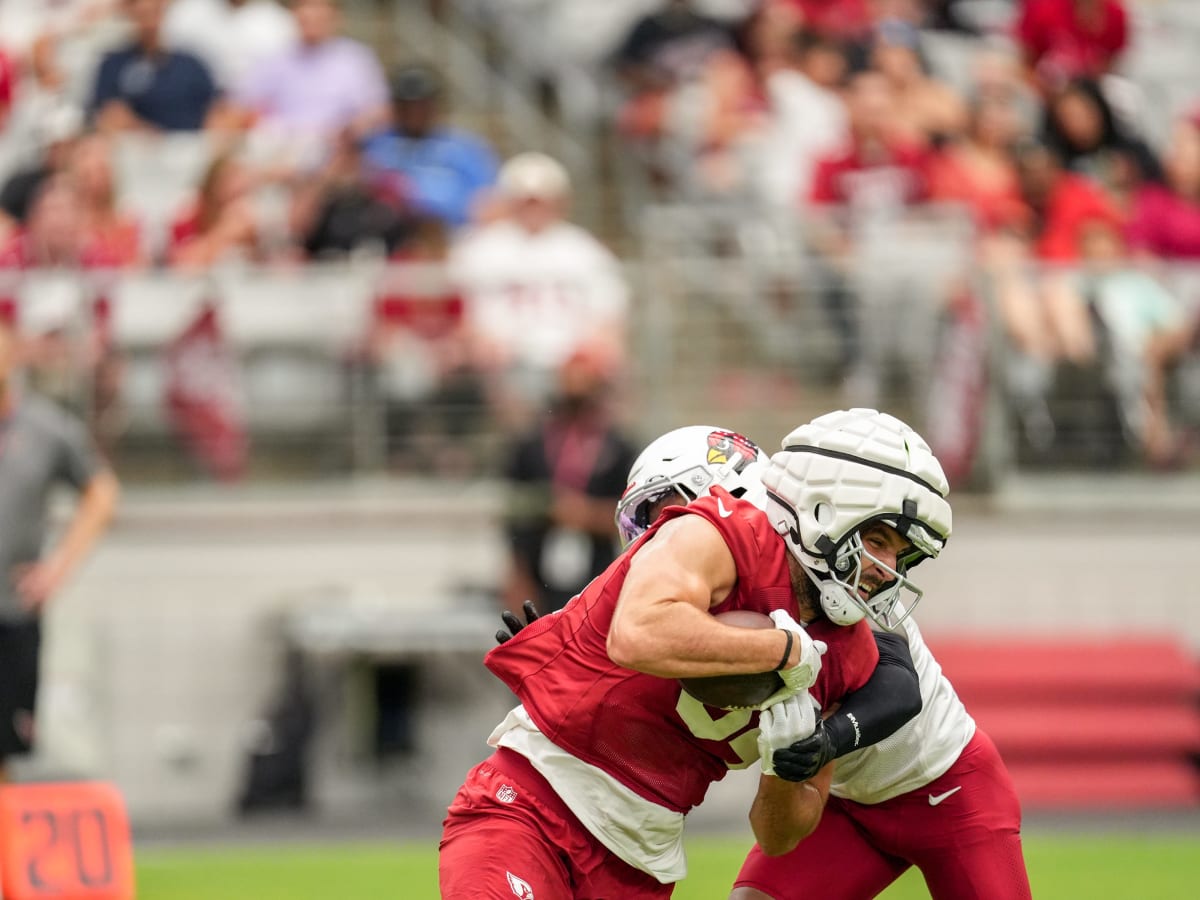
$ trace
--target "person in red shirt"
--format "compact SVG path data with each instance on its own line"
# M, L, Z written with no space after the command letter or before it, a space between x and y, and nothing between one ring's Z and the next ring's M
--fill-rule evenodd
M68 308L56 309L53 301L39 312L38 339L33 345L36 357L31 364L32 376L65 386L64 380L53 371L63 363L73 372L86 371L92 395L84 404L81 397L61 396L68 403L79 402L89 410L96 437L103 451L108 453L119 426L116 404L123 372L108 335L108 305L98 282L90 283L81 277L87 272L123 268L129 261L120 243L110 240L107 234L90 228L85 206L75 181L69 174L53 174L40 185L31 204L26 225L0 246L0 270L56 270L79 275L79 297L91 304L91 317L86 330L86 338L81 347L70 327L76 312ZM19 309L15 293L0 297L0 318L21 324L22 317L31 314L30 308ZM74 387L64 387L63 391L74 392Z
M16 69L8 53L0 48L0 130L3 130L8 121L12 109L16 91L16 85L18 81Z
M231 261L262 262L266 257L252 195L255 184L246 167L233 155L224 153L217 156L209 165L203 176L195 200L172 222L168 258L171 267L187 269L205 269L218 263Z
M137 265L142 261L141 228L137 219L117 209L115 184L109 138L100 134L91 134L82 139L71 155L68 170L74 181L82 206L82 226L89 242L103 247L105 255L112 260L112 264L123 267Z
M1080 76L1097 77L1110 71L1128 40L1127 12L1122 0L1023 0L1015 27L1016 38L1023 49L1026 63L1034 79L1046 88L1051 88L1073 77Z
M940 149L930 161L927 173L931 201L938 203L960 204L968 210L981 233L987 235L1003 227L1019 224L1025 217L1026 209L1010 148L1020 134L1020 124L1013 99L1000 95L977 97L970 107L967 131L963 137Z
M488 739L497 751L469 773L445 820L439 867L443 899L500 900L513 897L665 899L687 871L681 845L684 816L731 767L745 767L761 754L758 710L709 708L682 691L678 678L778 670L787 686L763 715L763 728L772 731L794 709L827 708L867 681L880 656L863 616L886 618L904 590L916 590L905 574L910 564L938 554L951 528L945 478L924 441L902 422L869 409L831 413L790 433L762 476L769 494L765 511L719 487L685 507L669 507L638 540L558 613L537 619L487 655L484 662L522 701ZM761 846L782 854L818 823L832 769L799 786L765 773L749 817ZM774 629L738 629L709 615L735 609L770 613Z
M837 39L853 42L864 42L869 35L873 22L871 3L867 0L768 0L773 4L790 8L798 13L802 26L806 29Z
M898 137L900 129L894 117L891 91L885 76L872 70L857 72L850 82L847 98L849 115L850 140L843 149L820 160L815 168L810 198L812 204L845 207L848 213L855 216L894 217L903 207L924 201L927 191L924 170L926 158L923 148Z

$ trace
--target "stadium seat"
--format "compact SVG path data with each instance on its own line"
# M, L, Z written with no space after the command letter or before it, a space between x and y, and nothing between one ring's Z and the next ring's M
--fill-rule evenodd
M1200 770L1195 763L1200 751L1200 664L1176 639L1149 637L1078 639L958 639L946 637L930 640L931 647L972 715L994 740L1010 769L1025 808L1141 808L1194 807L1200 803Z
M365 337L373 309L375 269L358 267L324 266L284 271L234 269L216 276L220 323L234 353L241 362L243 384L252 432L294 436L317 431L344 435L348 429L355 434L360 426L354 419L372 414L360 404L349 404L351 363L357 344Z

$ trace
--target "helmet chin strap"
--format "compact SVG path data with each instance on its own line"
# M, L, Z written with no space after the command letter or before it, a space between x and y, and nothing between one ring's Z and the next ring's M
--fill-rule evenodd
M826 617L835 624L844 626L853 625L865 616L865 611L857 604L851 601L844 587L832 575L820 572L808 564L801 561L800 565L815 589L817 595L815 599Z

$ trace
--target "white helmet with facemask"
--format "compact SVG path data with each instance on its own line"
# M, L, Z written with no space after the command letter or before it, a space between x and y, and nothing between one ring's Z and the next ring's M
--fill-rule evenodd
M781 451L773 455L762 478L767 489L767 516L817 588L824 612L834 624L851 625L867 616L882 628L893 629L909 615L923 593L906 575L919 561L938 556L952 530L951 508L945 498L949 487L941 466L922 437L899 419L871 409L850 409L826 414L794 430L784 439ZM863 528L879 521L892 527L909 542L910 549L899 556L894 569L865 551L861 537ZM893 579L865 598L859 591L864 555Z
M676 492L682 505L709 494L713 486L719 485L733 495L747 500L762 508L765 502L765 491L760 480L766 465L766 456L755 443L739 433L712 426L687 426L666 433L649 444L633 463L627 481L627 486L617 506L615 518L623 545L630 544L650 526L649 510L668 493Z

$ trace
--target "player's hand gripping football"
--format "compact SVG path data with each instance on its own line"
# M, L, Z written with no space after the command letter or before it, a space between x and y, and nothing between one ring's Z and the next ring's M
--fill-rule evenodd
M781 776L778 770L779 753L810 736L821 721L816 701L805 691L789 697L762 711L759 720L759 735L757 741L762 773Z
M498 644L502 644L509 640L522 630L525 626L531 624L540 617L535 605L532 600L526 600L521 607L526 621L522 624L515 614L508 610L501 611L501 618L506 628L495 631L495 638Z
M758 706L761 711L789 697L808 690L815 682L821 668L821 656L828 650L825 642L812 639L802 625L795 621L785 610L776 610L769 614L777 629L791 632L800 648L799 662L794 666L786 667L777 671L784 685L774 694Z
M832 734L825 727L824 720L818 715L814 727L808 735L797 739L788 746L777 748L772 758L773 774L788 781L800 782L812 778L829 762L837 756ZM760 720L766 716L765 711ZM760 737L760 753L762 752Z

